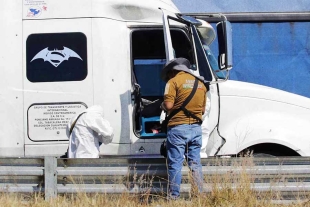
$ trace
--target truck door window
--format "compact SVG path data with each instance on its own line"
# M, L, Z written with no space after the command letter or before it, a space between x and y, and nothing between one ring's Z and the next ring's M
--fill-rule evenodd
M87 45L86 36L82 33L46 33L44 34L33 34L28 37L26 43L26 69L27 79L31 82L46 82L69 81L80 81L85 79L87 75Z
M192 69L198 69L200 75L204 77L206 81L212 81L213 77L211 73L211 67L209 62L206 56L205 50L202 45L199 32L196 28L196 23L199 27L200 22L194 18L190 18L193 22L188 21L174 14L169 12L170 11L163 10L163 27L165 35L164 37L165 43L165 47L167 58L172 59L176 57L173 56L171 51L174 49L174 46L171 44L174 39L171 34L171 31L174 25L181 25L188 30L188 36L191 41L192 46L193 50L191 51L191 55L195 61L192 61Z

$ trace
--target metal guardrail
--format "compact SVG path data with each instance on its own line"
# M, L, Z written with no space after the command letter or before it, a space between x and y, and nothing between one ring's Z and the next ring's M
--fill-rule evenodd
M82 192L89 193L108 193L115 194L128 193L139 194L148 193L165 195L167 191L167 171L165 158L129 158L108 156L98 159L62 159L54 157L34 158L0 158L0 192L11 192L32 193L39 192L44 193L46 200L55 197L59 194L74 193ZM252 190L258 193L280 193L283 199L296 200L294 199L305 197L310 195L310 158L306 157L283 157L279 158L212 158L202 159L203 171L205 181L203 190L208 193L211 192L216 184L217 188L225 188L238 189L243 182L249 182ZM185 165L182 169L182 177L181 192L185 197L189 193L191 188L189 170Z

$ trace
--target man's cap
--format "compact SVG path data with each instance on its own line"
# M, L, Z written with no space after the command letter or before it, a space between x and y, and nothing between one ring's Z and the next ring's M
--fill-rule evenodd
M190 61L185 58L177 58L170 60L161 71L161 76L162 80L167 81L167 75L169 71L174 70L183 71L189 73L191 73L190 69L189 71L190 65Z

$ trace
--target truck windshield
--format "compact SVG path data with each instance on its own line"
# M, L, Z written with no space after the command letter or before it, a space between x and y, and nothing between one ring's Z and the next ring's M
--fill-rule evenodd
M218 63L211 50L208 45L203 45L206 55L206 56L211 67L213 72L217 77L217 78L221 79L225 79L225 74L221 71L219 69Z

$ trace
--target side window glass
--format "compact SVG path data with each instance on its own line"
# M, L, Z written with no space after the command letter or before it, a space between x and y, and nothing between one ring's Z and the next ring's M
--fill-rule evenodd
M86 36L82 33L46 33L44 34L32 34L27 38L26 47L26 71L27 79L31 82L49 82L72 81L80 81L85 79L87 75L87 43Z
M208 60L210 65L213 72L214 73L215 73L217 77L221 79L225 79L225 76L224 71L220 71L217 60L214 56L211 50L208 45L203 45L203 46L205 50L206 56Z

